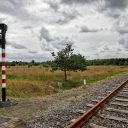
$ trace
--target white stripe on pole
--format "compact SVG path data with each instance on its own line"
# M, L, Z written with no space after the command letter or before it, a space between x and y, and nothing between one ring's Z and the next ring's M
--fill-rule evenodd
M3 57L2 60L2 62L5 62L5 57Z
M2 88L6 88L6 83L2 83Z
M2 75L2 79L6 79L6 75Z
M2 49L2 53L5 53L5 49Z
M6 70L6 67L4 66L2 66L2 70Z

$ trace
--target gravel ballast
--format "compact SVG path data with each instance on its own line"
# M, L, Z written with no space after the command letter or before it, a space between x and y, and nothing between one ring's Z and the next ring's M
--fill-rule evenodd
M87 84L87 88L83 87L76 93L76 95L61 101L48 107L46 110L47 111L39 111L33 115L34 116L28 119L27 127L30 128L63 128L70 124L72 119L73 119L77 118L80 114L80 111L85 111L88 109L87 104L93 103L92 102L92 100L95 100L102 96L108 91L112 90L112 88L117 86L123 82L128 79L128 73L123 75L122 75L103 80L94 84L88 85ZM57 93L59 94L55 94L59 97L59 96L65 94ZM99 121L101 120L99 117ZM122 125L123 127L123 124Z
M122 106L123 104L126 105L128 104L128 99L124 98L123 98L119 101L114 100L117 98L118 99L118 92L113 98L112 96L112 99L106 104L104 106L101 110L99 110L97 114L91 118L87 124L82 127L83 128L90 128L90 124L95 124L103 127L110 128L127 128L128 126L128 107L124 107ZM128 84L119 92L120 93L121 91L122 93L124 89L125 91L125 87L128 87ZM114 103L118 103L113 105L110 105L114 102ZM125 101L123 100L127 100L127 102ZM120 105L116 105L118 104L119 104ZM105 117L107 116L108 118ZM114 117L113 119L111 118ZM110 110L112 111L109 111Z

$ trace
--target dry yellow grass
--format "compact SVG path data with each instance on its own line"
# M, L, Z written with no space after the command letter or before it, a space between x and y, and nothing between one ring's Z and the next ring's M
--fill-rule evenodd
M123 72L128 71L128 66L89 66L86 68L88 69L83 72L76 72L78 73L72 72L71 74L73 77L78 78L78 79L91 77L99 75L103 75L108 73L117 72Z
M54 93L54 90L57 85L58 80L59 81L63 81L64 77L63 79L64 76L62 71L57 71L53 72L52 73L50 68L44 68L40 66L34 66L29 68L24 66L18 66L14 67L8 67L7 70L7 92L8 96L21 97L29 97L43 95L50 94ZM101 78L96 79L98 75L99 76L104 76L103 78L110 76L124 72L127 72L128 70L128 66L88 66L86 71L80 72L81 71L75 72L69 72L68 74L68 78L71 80L78 81L82 80L86 78L87 80L91 82L101 79L103 79Z

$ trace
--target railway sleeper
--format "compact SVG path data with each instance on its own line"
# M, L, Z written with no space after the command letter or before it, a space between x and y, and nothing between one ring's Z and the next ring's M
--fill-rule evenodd
M128 102L128 99L120 98L114 98L114 100L124 102Z
M93 107L95 105L93 104L88 104L85 106L89 107Z
M106 127L92 123L89 124L90 128L108 128Z
M78 109L75 111L80 114L84 114L86 112L84 110Z
M113 102L112 102L109 104L119 106L128 107L128 104L119 103Z
M110 119L108 120L113 120L121 122L126 123L128 124L128 120L125 118L124 118L113 116L108 115L104 114L97 114L97 116L99 116L101 118Z
M73 119L69 121L72 123L74 122L78 119Z
M122 89L128 91L128 88L124 88Z
M96 103L100 101L98 100L92 100L92 102L96 102Z
M111 108L106 108L105 110L113 112L121 113L126 114L128 114L128 111L124 110L117 109Z
M116 97L128 98L128 96L124 95L117 95Z
M128 93L124 92L119 92L120 95L124 95L128 96Z
M125 85L124 89L128 89L127 85L126 87Z
M128 90L123 90L120 92L124 93L128 93Z

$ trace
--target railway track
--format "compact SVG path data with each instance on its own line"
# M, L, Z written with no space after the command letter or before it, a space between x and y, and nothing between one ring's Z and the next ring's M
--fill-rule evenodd
M89 109L85 112L79 117L76 119L73 120L75 121L66 128L128 128L128 80L126 81L120 85L119 85L111 91L107 92L108 93L104 96L92 101L92 104L88 104Z

